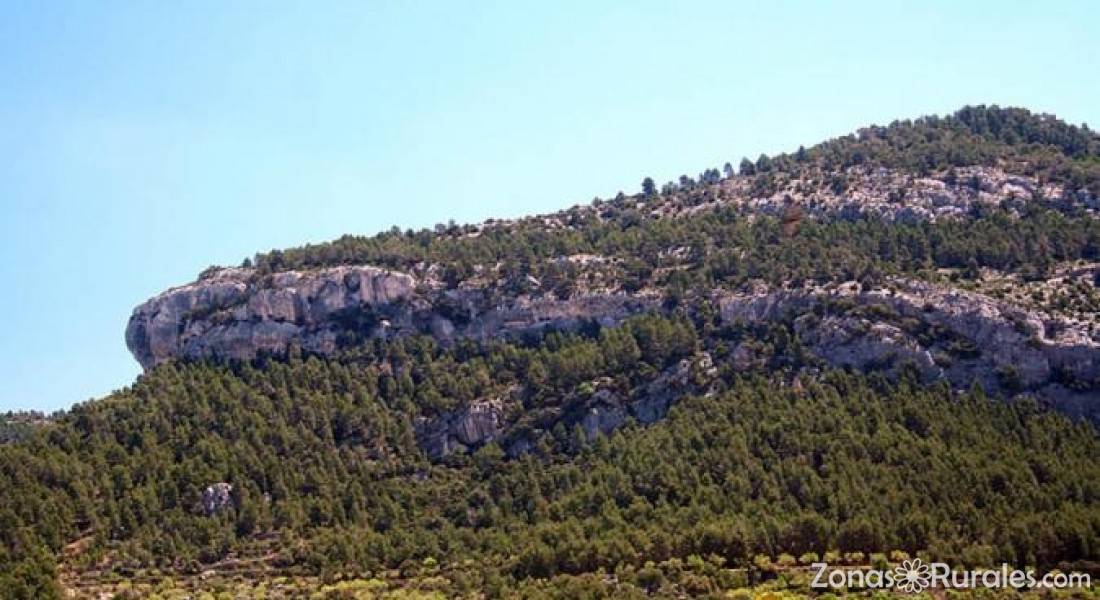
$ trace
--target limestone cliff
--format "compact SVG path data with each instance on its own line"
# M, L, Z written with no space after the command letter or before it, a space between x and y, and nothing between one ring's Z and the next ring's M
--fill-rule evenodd
M788 321L804 346L830 366L895 373L910 368L925 384L944 379L956 388L968 388L977 382L985 389L1008 397L1027 392L1069 414L1100 420L1100 340L1079 321L1019 307L984 295L937 284L900 278L891 280L886 285L866 290L854 283L776 290L761 286L754 290L715 294L722 316L727 322L756 323L767 321Z
M548 329L571 329L590 322L610 327L637 313L665 310L652 293L586 293L563 299L550 294L506 294L488 289L449 289L433 280L368 266L345 266L303 272L289 271L261 276L251 269L223 269L152 298L135 310L126 333L127 344L146 369L172 358L250 359L265 353L280 354L294 346L313 353L330 354L344 345L375 337L427 334L446 344L457 338L487 339L522 335ZM940 284L897 278L867 289L854 282L780 289L760 285L735 291L715 290L710 300L727 324L783 323L821 365L884 372L893 376L909 370L926 383L942 380L961 390L977 384L1006 398L1026 392L1069 414L1100 420L1100 341L1079 321L1009 304L985 295ZM474 446L503 436L504 421L500 402L488 402L419 426L422 440L440 456L459 446ZM597 398L575 415L562 415L591 433L613 430L629 415L644 423L660 418L675 399L664 389L645 389L628 399ZM757 349L737 346L728 359L737 371L758 368L765 362ZM677 388L657 382L649 387Z
M147 369L171 358L250 359L265 353L281 354L293 345L310 352L328 355L344 344L368 338L425 333L447 342L459 336L479 339L522 334L548 328L568 329L592 320L608 326L654 305L653 301L624 294L590 294L564 300L551 296L497 296L478 289L445 289L431 281L419 282L412 275L366 266L344 266L305 272L290 271L261 276L251 269L221 269L193 283L168 290L135 308L126 331L126 343L139 363Z

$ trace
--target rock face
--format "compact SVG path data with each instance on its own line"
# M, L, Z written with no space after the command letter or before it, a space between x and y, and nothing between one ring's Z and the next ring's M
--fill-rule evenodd
M389 306L411 295L414 283L411 277L370 267L338 267L318 273L284 272L262 277L247 269L225 269L195 283L171 289L149 300L135 309L126 331L127 346L144 368L149 368L171 357L199 358L210 357L251 358L259 353L284 351L292 340L309 350L329 353L336 347L336 330L328 325L350 316L348 308L363 306Z
M631 394L632 400L629 405L629 413L642 424L650 424L664 417L674 402L681 396L687 393L695 393L701 390L691 379L696 371L706 380L712 379L718 374L709 353L704 352L694 359L684 359L663 372L656 378Z
M507 294L476 288L448 289L434 280L367 266L346 266L306 272L282 272L262 277L250 269L224 269L155 297L135 309L125 336L132 352L146 369L172 358L250 359L265 353L281 354L293 347L325 355L368 338L428 333L445 344L459 338L485 339L525 335L547 329L572 329L591 322L610 327L637 313L663 310L655 295L587 292L563 300L554 295ZM988 391L1007 397L1027 392L1061 412L1100 422L1100 337L1075 320L1026 309L980 294L928 282L897 278L867 289L854 282L787 289L759 285L738 291L715 291L711 298L724 322L741 324L782 323L820 365L899 375L905 371L925 382L944 381L961 390L978 383ZM716 370L706 353L666 369L648 383L630 391L597 386L589 394L572 399L555 412L525 421L528 433L552 430L559 422L570 430L579 426L589 439L610 433L630 420L645 424L661 419L682 395L701 391L692 379ZM516 430L517 415L508 416L509 398L493 398L420 419L414 425L419 445L435 459L497 441L513 456L529 451L537 437ZM733 371L759 370L768 361L750 340L734 346L727 358Z
M261 276L251 269L223 269L193 283L168 290L135 308L126 331L127 346L146 370L170 358L250 359L265 353L281 354L294 345L311 352L330 354L346 341L418 333L431 334L446 343L457 337L488 338L529 333L546 328L571 328L592 320L608 326L653 305L652 301L621 294L584 295L566 300L549 297L489 298L479 290L445 290L429 283L419 284L412 275L366 266L344 266L306 272L290 271Z
M894 279L887 286L864 291L855 283L819 288L775 290L762 287L746 292L715 295L725 321L755 324L766 321L790 321L803 344L829 365L865 371L911 369L925 382L946 378L954 387L967 388L976 383L1007 396L1030 391L1064 412L1100 420L1100 342L1075 321L1021 308L975 293L921 281ZM739 348L734 357L749 360Z
M219 482L209 486L203 491L202 498L202 506L204 511L207 516L212 516L231 506L232 502L232 485L224 482Z
M504 426L503 411L503 403L499 398L474 402L458 410L446 412L433 418L419 417L415 424L418 443L429 457L438 458L473 447L477 447L496 440L501 435Z
M1018 207L1026 200L1036 199L1051 206L1072 206L1089 211L1100 209L1100 198L1085 189L1077 190L989 166L970 166L954 169L951 177L946 174L919 176L907 170L870 165L856 165L833 171L806 171L783 178L776 187L757 188L754 175L729 177L701 188L690 203L644 204L646 208L663 216L672 216L724 206L741 208L753 213L779 216L795 205L807 216L816 218L854 220L866 217L906 223L964 218L973 211L995 206ZM834 186L832 174L837 174L846 185Z
M597 388L590 392L578 393L564 399L563 405L550 408L535 416L506 408L518 405L509 398L482 399L465 406L426 417L418 417L414 424L418 444L431 459L439 459L455 453L469 452L491 442L499 443L511 457L515 457L531 451L537 439L561 424L569 431L579 426L588 441L609 434L632 420L645 426L664 418L675 402L685 395L705 392L706 385L699 385L694 376L698 375L706 382L713 382L718 373L709 354L704 351L695 356L683 359L657 374L652 381L625 392L610 390L611 379L595 382Z
M581 414L579 424L584 431L587 439L592 440L601 435L606 435L621 426L626 420L628 415L621 402L615 395L605 390L601 390L594 394L592 400Z

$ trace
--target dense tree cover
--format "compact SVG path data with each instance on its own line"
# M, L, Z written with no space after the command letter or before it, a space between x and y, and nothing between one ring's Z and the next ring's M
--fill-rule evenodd
M616 329L549 335L532 342L439 348L429 337L370 343L329 360L296 356L244 364L166 364L141 377L132 388L74 408L24 441L0 446L0 569L10 590L39 586L22 597L48 597L53 553L81 535L92 541L71 563L80 569L109 558L118 571L150 566L188 570L223 557L277 551L281 562L320 572L420 568L429 560L443 565L470 564L472 586L516 586L528 579L628 568L641 573L647 563L713 555L732 565L749 566L757 555L904 550L975 564L1045 564L1100 557L1100 444L1092 427L1039 411L1032 403L1000 404L977 391L959 396L950 390L837 372L791 386L780 376L740 376L723 366L712 395L682 399L667 419L648 427L632 425L591 441L578 431L558 427L538 439L529 455L509 460L495 443L432 465L415 442L414 418L520 387L514 408L530 419L583 400L587 383L605 377L625 390L705 346L720 354L724 338L740 332L714 330L706 322L647 316ZM220 480L234 484L233 507L211 517L203 513L200 500L204 487Z
M1100 196L1100 136L1085 126L1073 126L1048 115L1036 115L1022 108L967 107L948 117L926 117L911 121L899 121L884 127L872 127L793 153L740 161L741 176L759 176L760 185L768 187L771 174L796 173L811 169L829 176L839 192L847 185L842 174L845 168L860 165L881 165L923 175L962 166L998 164L1012 172L1038 176L1040 180L1066 184L1072 191L1085 188ZM537 260L555 256L590 252L627 258L633 255L631 246L650 238L653 217L635 208L638 202L651 199L656 189L649 178L643 195L597 203L597 211L570 210L553 216L563 221L563 228L547 228L541 218L529 218L503 226L480 228L450 224L431 231L394 230L371 237L347 236L333 242L264 253L246 261L265 271L356 263L367 263L406 269L422 261L443 263L456 275L469 274L473 265L509 261L519 270L540 269ZM680 228L678 240L697 239L683 236L699 227L711 230L713 223L728 220L728 216L703 214L655 226ZM713 235L706 238L707 243L717 247L738 245L747 240ZM696 186L695 180L685 176L680 185L666 186L666 192L673 195ZM709 169L700 175L699 182L715 182L721 177L718 169ZM650 268L656 266L650 254L642 258Z
M905 169L922 174L950 167L1002 164L1012 171L1037 176L1042 180L1067 184L1074 189L1087 188L1095 194L1100 192L1100 136L1084 125L1076 127L1049 115L1038 115L1021 108L974 106L966 107L947 117L926 117L911 121L897 121L886 127L869 127L856 134L831 140L809 150L806 155L810 161L817 160L828 170L861 164L873 164ZM784 154L779 160L788 163L797 158Z
M22 412L16 413L10 412L5 414L0 414L0 444L20 439L26 438L31 432L34 424L44 422L47 418L44 414L36 412Z
M257 279L282 269L362 263L413 271L435 264L452 287L491 268L482 285L513 294L531 281L566 298L598 271L607 285L630 292L653 287L665 295L666 316L644 315L611 330L593 324L578 331L483 345L465 341L444 349L427 336L386 341L351 338L341 354L325 359L298 353L244 363L167 363L140 377L132 387L50 418L0 418L0 594L16 598L55 598L58 554L75 570L104 565L123 576L141 568L191 573L228 556L271 557L276 565L327 576L395 570L415 578L445 572L456 593L469 588L526 597L604 596L639 597L674 581L678 593L701 594L729 584L733 567L750 580L768 575L769 557L911 552L972 566L1006 562L1044 566L1100 559L1100 442L1093 427L1042 411L1030 401L1008 404L915 381L832 371L807 378L818 367L787 324L724 328L701 292L761 280L776 284L879 278L894 274L934 278L942 267L972 278L982 266L1044 280L1057 262L1100 259L1100 222L1067 206L1052 208L1022 199L951 222L889 223L875 219L815 221L794 210L775 218L725 206L669 218L647 208L672 196L684 203L735 172L731 163L661 187L646 177L642 193L551 216L480 228L450 224L428 231L395 231L256 255ZM842 169L872 164L922 173L986 163L1098 193L1100 142L1092 131L1018 109L969 107L949 117L897 122L784 155L741 160L737 171L765 193L774 174L817 170L839 194L848 184ZM572 420L600 388L624 397L705 350L719 367L694 394L681 399L666 419L644 428L631 420L611 435L591 438ZM485 398L503 398L510 435L530 435L530 452L508 459L504 440L431 462L417 440L418 423ZM210 516L202 509L202 490L217 481L233 484L231 506ZM749 375L733 371L730 348L747 341L763 371ZM582 268L559 257L594 254L602 260Z
M974 269L981 266L1042 279L1058 261L1100 258L1100 222L1090 216L1074 216L1033 205L1023 205L1021 217L1002 209L986 210L967 220L894 224L877 219L850 221L802 220L794 231L785 220L767 217L747 218L734 209L722 209L683 219L637 220L628 225L617 218L605 222L591 218L574 230L550 230L536 224L487 229L476 237L443 237L428 233L394 233L371 237L345 237L332 243L294 249L256 257L262 269L306 268L336 264L373 264L401 270L432 262L446 265L452 284L472 274L477 265L500 265L501 276L488 284L508 286L531 275L568 291L584 270L550 259L567 254L595 254L615 259L613 276L627 292L651 285L673 293L694 287L735 286L754 278L775 283L873 278L889 274L927 275L936 268ZM669 248L686 248L684 255L670 255Z

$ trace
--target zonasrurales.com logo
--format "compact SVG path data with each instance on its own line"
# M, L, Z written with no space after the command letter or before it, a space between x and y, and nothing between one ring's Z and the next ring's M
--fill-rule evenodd
M896 582L896 587L903 592L912 593L918 593L922 591L931 584L931 568L919 559L904 560L901 565L894 568L894 575Z
M904 560L892 569L830 568L827 563L813 563L810 568L814 571L811 587L816 588L851 589L895 589L902 592L916 594L929 588L956 589L991 588L1036 589L1061 589L1075 587L1092 587L1090 574L1053 572L1039 576L1032 570L1014 569L1005 563L997 570L955 570L945 563L937 562L927 564L918 558Z

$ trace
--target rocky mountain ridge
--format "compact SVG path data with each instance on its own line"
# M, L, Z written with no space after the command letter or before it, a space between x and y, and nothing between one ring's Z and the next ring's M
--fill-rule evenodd
M725 327L751 330L778 326L791 341L778 351L750 340L736 340L732 354L718 353L717 368L811 371L829 367L912 376L926 384L942 381L959 390L978 384L999 396L1031 395L1066 413L1100 420L1100 334L1093 314L1100 301L1100 230L1095 225L1100 202L1099 138L1090 130L1017 109L968 107L945 119L927 118L873 127L793 153L744 161L660 186L647 177L642 193L593 202L550 214L471 225L438 225L434 231L392 231L372 237L346 236L334 242L256 255L237 268L210 268L195 282L166 291L136 308L126 330L127 345L146 370L171 359L247 360L297 349L326 357L367 340L427 334L445 346L459 340L521 339L551 330L595 330L647 312L674 313L701 321L714 312ZM524 441L511 435L508 398L489 398L418 423L418 435L434 457L496 439L520 449ZM553 417L587 433L611 431L629 418L645 422L661 417L675 398L637 406L660 391L638 388L626 397L590 394L573 411ZM702 344L708 352L724 345L710 338ZM681 394L706 388L674 386ZM774 361L775 352L798 355Z
M1094 419L1100 418L1100 335L1076 320L1019 307L984 295L923 281L895 278L882 287L865 289L855 282L777 291L764 286L745 292L721 295L718 299L723 320L750 323L787 320L806 347L830 366L866 371L910 369L925 383L943 380L960 389L976 384L1009 397L1025 392L1038 396L1062 412Z
M330 354L352 340L423 333L432 335L444 343L459 337L483 340L497 337L516 336L549 328L568 329L588 320L611 326L626 317L656 306L653 299L622 294L586 295L564 300L551 296L488 297L481 289L442 289L438 282L416 280L412 275L366 266L347 266L305 272L291 271L261 277L251 269L224 269L191 284L169 290L136 307L125 332L128 347L143 367L150 368L170 358L252 359L264 353L281 354L293 345L311 353Z
M732 207L750 214L780 216L796 207L806 217L847 219L878 218L890 222L916 222L964 218L979 210L998 207L1017 208L1029 201L1056 207L1073 207L1092 212L1100 211L1100 198L1087 189L1041 180L1037 177L1011 172L1004 167L975 165L922 174L882 166L860 165L833 171L810 167L787 172L774 172L764 179L757 175L732 175L717 179L702 179L655 197L635 196L619 197L618 202L634 203L635 208L654 218L680 217L725 207ZM601 204L574 207L561 213L529 218L539 220L548 228L569 228L570 217L589 212L601 218ZM475 231L488 227L508 227L519 221L497 220L470 227Z
M716 291L713 298L725 323L740 327L785 321L822 365L897 376L907 371L927 385L941 380L960 390L977 385L1004 398L1028 394L1057 411L1100 424L1100 336L1086 332L1078 322L1007 304L982 295L920 281L895 279L883 287L865 290L857 283L775 290L764 285L742 292ZM528 452L537 438L560 422L568 428L579 427L588 439L608 434L632 420L646 425L664 417L675 401L686 394L705 393L719 375L710 353L704 352L670 367L628 394L619 394L592 381L592 392L565 400L563 408L517 428L524 415L512 409L517 404L502 398L487 399L431 417L419 417L416 423L418 439L427 454L435 459L497 441L511 457ZM769 357L748 342L733 348L728 365L735 372L758 371Z
M313 575L349 593L342 575L422 577L434 594L538 597L568 574L604 583L614 573L631 597L655 595L654 575L682 583L669 597L712 595L786 573L784 565L820 555L916 556L958 565L1017 564L1064 571L1100 560L1100 437L1100 218L1100 135L1023 109L968 107L949 117L896 122L783 155L761 158L660 185L645 177L641 192L525 219L383 232L255 254L236 268L214 268L139 305L127 326L126 342L146 371L132 385L52 416L0 415L0 580L13 573L66 581L146 583L111 591L150 596L165 590L155 577L195 576L211 589L215 568L232 577Z
M635 314L665 309L657 297L622 293L586 294L564 299L545 294L494 297L473 289L451 290L406 274L370 267L338 267L307 272L287 272L261 278L248 269L229 269L157 296L136 309L127 331L127 343L143 366L150 367L172 358L250 359L265 353L280 354L294 346L321 355L332 354L349 341L427 333L446 345L461 337L474 339L515 338L550 329L571 330L590 324L612 326ZM760 283L745 290L713 290L710 300L726 324L748 326L769 322L785 323L822 365L895 374L908 368L927 384L941 379L962 390L976 383L1007 396L1031 392L1066 413L1098 419L1100 408L1093 400L1100 389L1100 335L1077 320L1020 307L974 292L907 278L891 278L882 285L866 288L855 282L777 288ZM500 405L468 408L422 430L436 454L446 454L455 444L476 445L500 435L503 426ZM612 430L630 414L646 422L668 410L629 406L625 401L594 404L586 430ZM748 370L762 363L759 354L746 345L732 353L737 369Z
M610 305L589 312L597 319L621 317L630 300L611 293L613 286L590 285L581 290L596 293L565 303L524 297L487 299L480 289L499 276L494 265L480 265L480 273L452 286L442 282L441 265L425 265L415 275L361 264L308 271L291 270L263 275L250 268L214 269L209 276L165 292L136 307L126 332L127 345L145 369L171 357L199 358L206 356L250 358L264 352L285 352L289 338L295 339L306 350L330 354L336 347L341 327L329 326L340 320L369 318L373 336L418 330L446 339L455 335L485 339L506 330L518 330L585 318L574 306L585 302ZM785 179L780 187L768 195L752 188L752 177L733 176L682 195L654 200L638 197L637 206L655 218L679 217L730 205L761 215L783 215L795 207L812 218L880 218L889 221L929 221L965 218L979 207L1021 206L1029 199L1047 203L1069 203L1089 211L1100 208L1100 201L1086 190L1070 192L1067 188L997 169L977 166L958 169L938 177L918 177L885 168L850 168L845 175L844 189L829 184L825 174ZM616 266L613 258L579 255L553 259L596 279ZM537 217L548 230L570 227L563 220L568 213ZM480 226L467 226L464 236L476 236L481 228L511 227L511 221L490 221ZM673 262L689 260L690 248L670 248L666 252ZM651 307L651 300L635 292L634 300ZM393 307L406 300L411 305L388 316ZM434 306L448 306L447 314L431 314ZM374 315L351 314L369 306ZM537 291L541 283L533 279L531 287ZM597 205L572 210L596 210ZM473 328L463 321L477 320Z

